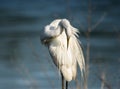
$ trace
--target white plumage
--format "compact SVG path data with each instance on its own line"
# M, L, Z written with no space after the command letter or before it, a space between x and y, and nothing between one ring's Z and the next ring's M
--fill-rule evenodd
M78 39L79 36L78 35L79 32L78 29L74 28L67 19L56 19L58 20L54 20L50 25L45 26L45 28L46 29L42 30L41 34L41 38L42 42L48 46L49 51L54 63L58 68L62 74L66 81L71 81L71 80L76 78L77 70L77 64L78 62L81 72L82 76L83 74L84 69L85 71L85 65L83 53L81 48L80 43Z

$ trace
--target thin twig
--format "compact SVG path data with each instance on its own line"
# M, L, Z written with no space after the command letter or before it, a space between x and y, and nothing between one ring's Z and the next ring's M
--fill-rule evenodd
M22 64L19 64L19 66L15 68L17 72L18 72L23 75L26 75L27 79L28 77L31 82L32 80L32 84L30 84L30 89L38 89L38 85L37 87L38 83L37 80L33 78L30 74L30 72L28 68L26 67L24 63L20 63Z
M103 72L102 71L101 78L105 80L105 73ZM105 85L103 81L101 84L101 89L105 89L104 88Z
M108 89L112 89L110 85L105 79L105 78L96 74L97 77L103 82L105 87Z
M88 89L87 85L88 87L88 81L89 71L89 67L90 53L90 40L91 26L91 21L92 7L91 0L89 0L88 5L88 27L86 35L87 37L87 45L86 58L86 71L85 78L84 89Z
M96 23L92 28L93 31L97 26L101 24L107 14L105 11L104 13Z

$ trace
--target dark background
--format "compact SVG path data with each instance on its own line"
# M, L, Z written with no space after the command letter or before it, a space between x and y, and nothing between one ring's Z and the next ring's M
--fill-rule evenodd
M120 0L63 0L0 0L0 89L48 89L61 89L60 75L52 62L47 49L41 45L40 40L40 30L43 30L44 26L51 22L55 19L62 18L66 18L70 21L73 26L79 29L81 33L80 38L84 51L85 57L86 59L87 45L89 42L90 46L90 52L88 85L88 89L102 89L102 87L107 87L104 89L119 89L120 87L120 29ZM75 88L75 82L71 82L69 87L71 89ZM86 33L91 35L90 37L86 36ZM78 79L80 83L79 73L78 72ZM91 28L89 33L88 28ZM79 82L77 86L79 87Z

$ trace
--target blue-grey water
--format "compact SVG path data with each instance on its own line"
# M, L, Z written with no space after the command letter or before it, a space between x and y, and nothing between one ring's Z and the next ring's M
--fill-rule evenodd
M85 56L86 54L87 42L88 42L86 37L84 33L87 31L88 25L88 15L91 16L91 26L93 29L90 36L90 53L89 70L88 85L88 89L120 89L120 9L120 0L91 0L91 7L89 7L89 2L86 0L0 0L0 89L61 89L61 80L60 75L58 71L53 63L49 54L47 48L40 43L40 32L44 27L44 26L48 24L53 20L59 18L66 18L70 20L74 27L78 28L81 32L80 37L84 51ZM76 82L72 81L69 85L69 89L76 89ZM78 79L77 86L80 87L80 72L78 72ZM88 9L92 8L91 15L88 14ZM104 77L103 80L100 78Z

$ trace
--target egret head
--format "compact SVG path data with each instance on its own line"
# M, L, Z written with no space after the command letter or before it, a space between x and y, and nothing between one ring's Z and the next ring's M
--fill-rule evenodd
M45 26L44 29L45 30L41 30L40 35L41 42L46 45L48 44L55 38L59 35L60 35L62 31L60 25L59 24L60 20L56 20L54 21L50 24Z
M76 35L76 33L77 29L76 31L75 28L71 26L70 22L66 19L58 19L56 20L55 20L50 24L46 26L45 26L44 30L41 31L41 40L43 44L49 44L52 40L60 35L63 31L64 30L66 34L67 48L69 45L69 40L72 35Z
M53 26L50 26L48 25L44 27L44 30L42 30L40 35L41 39L41 41L43 44L47 44L55 37L51 35L49 31L51 31L55 29Z

